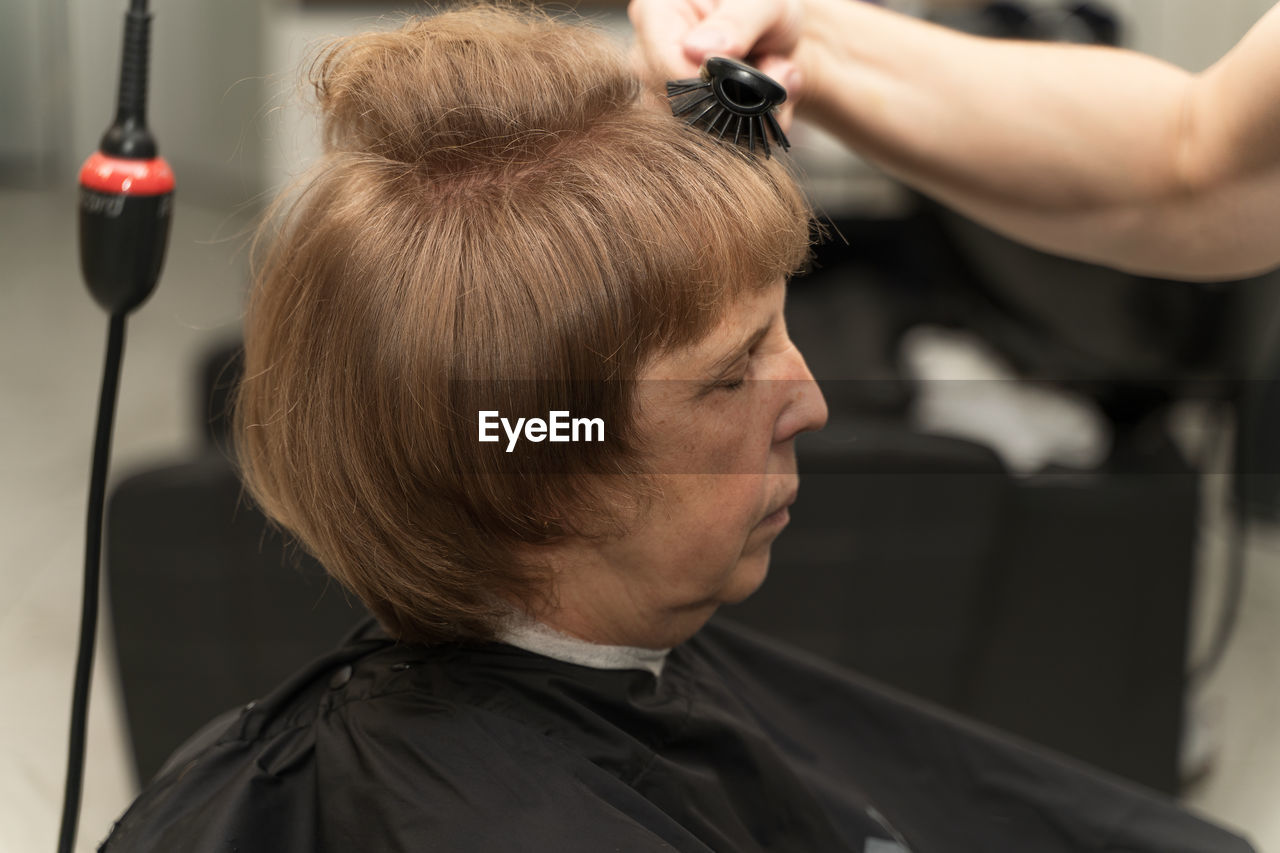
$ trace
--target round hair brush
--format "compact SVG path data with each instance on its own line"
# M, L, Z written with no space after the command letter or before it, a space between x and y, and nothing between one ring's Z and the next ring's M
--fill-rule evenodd
M770 77L747 65L725 57L712 57L704 63L699 77L668 82L666 88L673 115L684 118L689 125L700 128L720 139L728 139L754 153L758 142L767 158L771 155L769 137L784 149L789 149L789 142L773 114L773 109L786 100L786 90Z

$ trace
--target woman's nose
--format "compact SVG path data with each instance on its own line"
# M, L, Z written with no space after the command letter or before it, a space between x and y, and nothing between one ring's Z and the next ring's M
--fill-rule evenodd
M799 350L792 346L791 353L791 363L785 377L778 380L782 385L781 391L787 398L783 409L775 425L774 442L778 443L788 441L803 432L821 429L826 423L828 416L827 404L818 385Z

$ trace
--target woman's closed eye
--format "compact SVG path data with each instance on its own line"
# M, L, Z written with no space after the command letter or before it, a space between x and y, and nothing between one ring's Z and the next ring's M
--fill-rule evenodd
M756 361L761 357L768 355L773 347L772 341L779 326L776 316L761 327L732 354L720 361L719 374L704 386L699 396L718 391L731 393L745 388L745 383L757 369Z
M742 388L751 371L752 362L755 356L756 349L754 345L750 350L743 352L740 358L726 369L722 374L712 381L706 391L726 391L731 392Z

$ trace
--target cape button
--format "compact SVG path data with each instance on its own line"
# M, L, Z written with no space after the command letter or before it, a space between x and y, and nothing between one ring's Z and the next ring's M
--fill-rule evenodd
M346 685L350 680L354 671L350 665L345 665L334 673L329 683L330 689L339 689Z

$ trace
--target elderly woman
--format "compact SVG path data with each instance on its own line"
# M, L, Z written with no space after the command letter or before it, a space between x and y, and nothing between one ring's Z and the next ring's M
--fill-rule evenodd
M105 851L857 851L1245 851L1248 845L1158 800L1005 742L709 618L759 588L797 492L794 438L824 424L826 404L783 322L784 282L807 257L810 213L784 165L681 122L640 87L623 58L601 35L530 15L473 8L338 42L313 66L328 148L306 186L287 201L255 283L246 327L247 372L238 403L238 450L252 497L377 615L373 625L268 697L216 721L178 752L112 832Z

